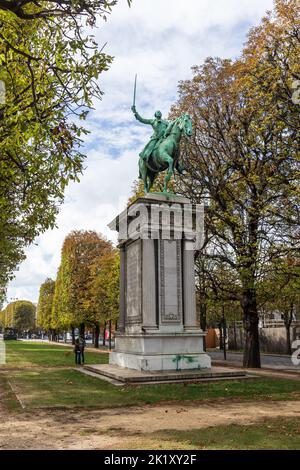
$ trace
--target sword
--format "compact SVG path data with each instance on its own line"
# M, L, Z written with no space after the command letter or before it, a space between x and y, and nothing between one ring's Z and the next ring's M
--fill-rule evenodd
M131 107L135 108L136 94L136 89L137 77L137 73L135 76L134 89L133 104L133 106Z

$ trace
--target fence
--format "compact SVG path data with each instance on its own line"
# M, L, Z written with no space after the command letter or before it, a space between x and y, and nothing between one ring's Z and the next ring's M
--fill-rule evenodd
M260 348L262 352L284 354L287 352L287 340L286 329L283 321L275 320L266 320L265 322L260 324L259 331ZM227 345L230 350L242 350L244 347L244 330L242 322L237 322L228 326L227 333ZM220 347L219 333L219 329L211 328L207 330L206 345L209 348ZM300 338L300 322L297 321L292 323L290 330L291 342Z
M287 353L287 337L286 330L285 326L280 325L276 322L276 326L269 326L259 328L259 335L260 349L262 352L283 354ZM244 349L244 329L236 325L235 329L231 327L228 330L228 345L229 349ZM295 323L290 327L291 343L295 340L300 337L300 324Z

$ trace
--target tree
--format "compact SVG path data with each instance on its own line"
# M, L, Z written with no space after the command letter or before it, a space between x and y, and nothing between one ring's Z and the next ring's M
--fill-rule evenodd
M85 325L89 325L95 327L100 321L98 312L93 301L93 294L91 290L93 275L93 267L95 263L103 254L112 250L112 244L94 231L73 231L65 239L62 249L62 260L58 272L55 289L52 313L52 324L54 328L79 327L81 336L83 336Z
M71 181L77 181L83 169L84 156L79 149L86 129L79 123L85 119L94 99L100 99L103 93L98 84L99 74L109 69L113 57L104 53L86 27L93 28L99 18L105 19L116 1L94 0L40 1L2 1L0 3L0 81L6 85L5 102L0 101L0 173L1 177L0 198L0 286L1 290L11 278L16 267L24 258L24 247L33 241L36 236L54 225L59 206L63 200L65 187Z
M13 327L14 315L15 309L17 304L16 300L15 302L11 302L3 309L1 313L2 317L2 323L4 328L7 327Z
M11 302L2 310L1 314L3 327L13 327L17 328L19 332L26 330L32 330L35 325L35 321L36 307L32 302L24 300L16 300L18 301Z
M4 324L4 313L1 309L0 314L0 331L2 332L3 329L5 325Z
M110 340L111 338L111 324L112 322L116 323L119 315L119 276L120 266L119 253L115 250L111 249L95 260L94 265L92 269L93 275L91 283L91 288L92 296L90 300L94 305L94 309L97 313L98 322L106 324L109 323L110 328ZM95 340L95 347L98 347L99 334L97 334Z
M196 284L196 292L197 306L199 307L200 327L204 331L209 327L220 328L220 347L222 347L222 333L220 325L223 317L225 317L228 326L233 326L234 332L234 343L236 346L236 320L241 316L241 307L236 299L239 291L239 287L234 271L224 264L216 263L213 259L208 259L204 256L200 256L200 252L196 252L195 262Z
M266 269L274 261L289 253L295 253L299 248L299 145L297 138L299 119L299 108L292 100L293 90L290 83L297 77L297 48L299 44L298 3L290 0L277 0L275 4L275 11L264 18L260 27L251 31L248 42L241 58L235 61L208 58L202 66L194 67L194 79L179 83L180 100L172 111L173 117L187 111L192 115L194 126L194 138L184 146L183 159L188 172L181 179L177 187L195 203L208 201L205 215L206 241L199 254L207 260L211 260L217 269L207 274L213 287L221 289L227 300L239 301L242 308L245 334L244 367L260 367L258 328L257 283L266 276ZM225 267L233 273L236 281L228 285L221 282L220 274ZM275 76L275 81L269 79Z
M45 19L51 19L56 18L60 20L70 17L75 21L78 16L83 16L87 18L87 25L92 26L96 24L97 15L102 16L110 10L112 6L116 4L116 0L108 1L110 0L58 0L56 1L42 0L38 2L34 0L11 1L9 0L0 0L0 9L11 12L21 19L26 20L33 20L38 18ZM133 0L127 0L129 6Z
M291 342L291 328L292 322L296 319L297 309L300 304L300 262L299 258L292 258L288 258L277 261L267 278L263 281L259 287L258 291L260 294L265 311L270 312L276 311L281 313L286 330L286 354L291 355L292 353Z
M52 306L51 319L50 326L51 324L51 333L53 337L57 337L57 331L64 330L70 328L74 331L75 323L76 323L73 316L73 309L74 307L71 303L69 294L70 282L70 273L68 260L66 254L62 248L61 262L58 271L55 286Z
M55 287L55 281L48 277L40 287L39 294L39 298L37 308L37 326L47 332L51 330L52 324L52 310L53 302Z
M31 331L35 328L35 322L36 308L34 304L28 301L18 301L15 308L13 325L19 333Z

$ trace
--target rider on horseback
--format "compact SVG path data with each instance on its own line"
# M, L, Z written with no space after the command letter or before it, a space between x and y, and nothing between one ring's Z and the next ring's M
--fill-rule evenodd
M146 162L148 162L149 158L157 144L165 137L165 132L169 124L168 121L162 119L162 114L159 110L155 112L155 119L145 119L140 116L136 110L136 106L132 106L132 111L136 119L142 123L151 125L155 133L151 136L150 140L143 150L139 155Z

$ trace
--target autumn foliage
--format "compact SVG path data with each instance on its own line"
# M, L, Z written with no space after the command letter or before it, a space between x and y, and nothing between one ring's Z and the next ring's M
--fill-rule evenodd
M63 244L61 255L61 263L59 267L55 283L49 279L41 286L38 313L39 324L44 329L52 332L65 331L79 327L82 335L85 327L95 330L99 338L99 327L112 320L116 322L118 315L118 286L119 280L118 255L112 244L94 231L73 231L66 238Z
M198 256L197 263L201 262L200 272L214 298L226 301L238 301L243 311L245 338L244 365L250 367L260 367L258 328L258 286L271 271L280 269L279 260L290 254L299 253L300 243L299 231L300 213L299 177L300 173L299 148L299 102L296 98L295 84L300 78L299 56L300 48L300 4L294 0L276 0L274 12L269 13L257 28L251 30L241 57L236 60L208 58L202 66L193 67L194 77L179 84L179 100L172 110L172 117L188 111L193 117L194 137L185 144L182 155L187 171L177 184L177 190L197 203L203 202L206 207L205 225L206 241Z

